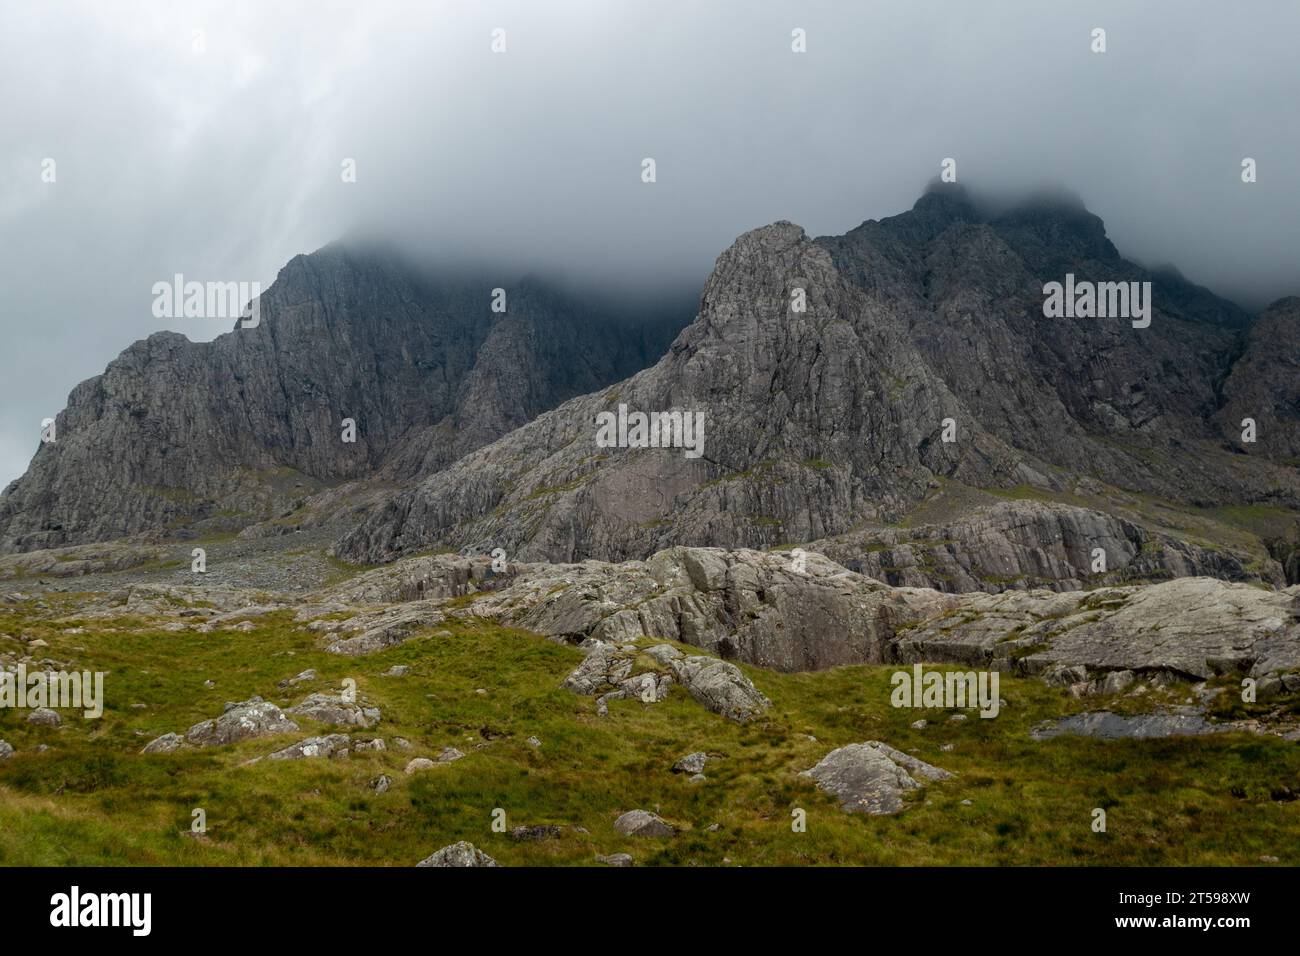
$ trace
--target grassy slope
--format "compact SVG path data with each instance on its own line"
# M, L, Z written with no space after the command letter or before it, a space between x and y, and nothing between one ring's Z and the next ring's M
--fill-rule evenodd
M29 632L50 641L49 656L108 672L105 716L94 722L66 712L62 729L30 727L19 712L0 712L0 735L20 752L0 766L0 864L347 864L410 865L449 842L468 839L506 865L592 863L597 854L628 851L642 864L1254 864L1265 853L1292 864L1300 841L1300 804L1270 798L1280 788L1300 789L1300 747L1277 739L1240 735L1161 741L1029 740L1027 730L1040 719L1084 707L1035 681L1003 679L1005 708L997 719L947 722L942 712L891 709L887 667L847 667L814 674L786 675L746 669L776 706L765 719L741 728L707 712L677 687L664 703L614 702L608 718L595 717L593 700L558 689L580 652L522 632L468 624L362 659L321 654L310 635L281 616L264 618L252 632L166 633L139 621L93 622L79 635L28 617L22 608L3 620L5 633ZM300 720L304 733L221 748L144 757L137 752L152 737L220 714L223 702L258 694L285 705L353 676L363 697L383 708L388 752L356 754L346 760L241 763L322 729ZM897 817L850 816L798 775L836 745L878 738L960 775L926 789ZM666 840L623 838L611 826L618 813L634 808L655 809L683 831ZM495 807L505 808L509 826L553 823L585 827L542 842L517 842L489 827ZM695 749L723 753L700 785L668 771L675 759ZM443 746L458 746L467 758L408 778L401 770L413 755L435 756ZM322 676L284 696L275 683L309 667ZM206 810L209 833L198 840L187 833L196 806ZM366 784L382 772L394 778L390 792L374 795ZM1108 833L1091 832L1093 807L1108 810ZM791 832L790 811L807 809L807 833ZM414 668L404 679L378 676L396 662ZM399 734L416 745L410 752L391 746ZM908 726L921 715L931 722L923 731Z

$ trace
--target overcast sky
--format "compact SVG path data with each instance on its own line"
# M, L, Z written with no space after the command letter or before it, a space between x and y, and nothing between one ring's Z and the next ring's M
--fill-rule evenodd
M1300 290L1300 124L1296 123L1300 5L1284 2L864 0L571 0L302 3L255 0L66 3L48 0L0 0L0 482L20 475L38 444L40 420L59 411L74 384L97 373L130 342L164 327L209 340L230 322L153 318L151 286L179 272L191 279L270 283L287 259L359 230L393 236L440 255L509 260L642 286L699 281L738 232L790 218L816 236L908 209L945 156L958 159L958 179L977 191L1064 184L1104 219L1121 252L1149 264L1172 262L1190 278L1251 306ZM1258 183L1241 183L1242 157L1258 160ZM657 161L657 183L640 182L644 157ZM807 53L791 52L793 29L806 30ZM1106 29L1107 52L1090 50L1096 27ZM342 162L356 160L356 183L341 181ZM505 30L505 53L491 51L495 28ZM55 159L55 182L41 181L45 159Z

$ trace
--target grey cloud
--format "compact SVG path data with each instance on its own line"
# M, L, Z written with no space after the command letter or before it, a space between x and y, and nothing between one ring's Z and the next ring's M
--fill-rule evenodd
M5 346L0 355L0 477L17 476L35 448L40 420L61 408L69 388L100 369L132 340L168 326L199 340L225 331L225 323L154 319L149 287L177 272L199 279L271 281L287 259L345 235L386 237L426 256L554 271L638 295L698 286L716 257L740 231L789 218L815 234L836 233L909 207L945 156L956 157L961 181L995 195L1060 183L1102 217L1121 252L1147 263L1173 263L1188 277L1253 308L1300 288L1294 257L1300 235L1295 168L1300 132L1293 120L1299 7L1202 2L970 3L748 2L744 1L444 3L12 3L0 10L0 317ZM1242 185L1238 166L1245 155L1259 161L1259 183ZM58 183L39 182L43 157L58 161ZM641 158L656 159L658 183L640 183ZM793 27L807 30L808 53L789 51ZM1093 27L1107 29L1108 52L1089 51ZM342 159L357 160L358 183L340 182ZM490 52L490 31L506 29L507 53ZM205 31L206 52L191 50L195 29Z

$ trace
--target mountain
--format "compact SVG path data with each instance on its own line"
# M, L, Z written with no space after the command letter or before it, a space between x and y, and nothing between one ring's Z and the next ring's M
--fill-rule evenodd
M1255 317L1166 267L1153 272L1120 256L1100 220L1072 196L1039 196L999 209L977 202L960 186L935 184L906 212L820 239L785 221L744 233L716 260L691 323L672 299L636 306L535 277L507 283L508 311L493 313L490 273L415 267L390 250L337 244L289 262L261 300L262 324L198 344L169 331L132 345L99 376L75 388L57 422L58 442L41 447L27 473L0 496L0 552L28 552L126 537L183 540L238 530L243 540L273 539L316 527L343 560L376 564L421 551L506 551L511 560L636 560L676 545L761 549L802 544L888 582L956 591L1080 586L1201 575L1279 586L1300 576L1300 376L1300 299L1283 299ZM1047 317L1047 284L1132 283L1135 308L1150 283L1149 316ZM601 423L646 414L696 416L699 447L611 447ZM356 442L342 441L343 418L356 421Z
M571 400L391 498L339 541L338 553L349 560L382 561L428 548L503 549L519 560L630 559L678 544L763 548L827 538L897 522L948 485L1072 498L1106 509L1137 498L1187 510L1257 506L1291 514L1300 504L1294 449L1300 423L1291 366L1267 347L1280 334L1295 335L1294 309L1284 303L1254 321L1236 306L1168 271L1154 274L1118 255L1099 219L1073 201L1042 197L1000 212L983 211L959 186L938 186L902 215L866 223L843 236L814 239L785 221L744 234L720 257L703 291L699 314L657 364L612 387ZM1046 318L1044 283L1077 282L1151 282L1151 322L1140 328L1127 318ZM703 454L692 458L679 448L609 448L598 445L598 415L625 412L691 412L705 417ZM1243 445L1235 417L1256 406L1263 426L1254 445ZM800 289L806 295L806 311L795 310Z
M261 323L198 344L175 332L159 332L127 348L102 374L77 386L56 421L56 442L42 445L26 473L0 497L0 554L132 536L236 530L299 507L316 491L345 481L381 476L388 481L428 474L572 396L615 382L656 359L689 316L685 308L628 315L535 277L508 284L505 314L490 310L495 282L470 273L440 274L413 266L387 250L336 244L289 262L260 300ZM343 419L355 420L355 442L343 441Z

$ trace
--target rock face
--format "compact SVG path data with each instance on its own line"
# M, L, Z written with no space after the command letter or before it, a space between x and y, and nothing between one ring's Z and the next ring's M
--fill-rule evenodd
M0 554L186 527L227 530L294 513L307 497L326 486L379 473L394 477L428 474L570 397L617 381L656 359L689 315L685 311L613 318L617 310L591 305L589 297L558 291L535 279L507 284L507 313L491 312L492 290L503 282L466 275L427 274L386 251L334 245L291 261L260 299L260 324L197 343L176 332L159 332L129 347L100 375L77 386L56 421L56 442L41 445L27 472L0 497ZM345 417L356 422L356 441L341 440Z
M1253 456L1262 456L1293 465L1300 459L1300 297L1292 296L1273 303L1251 324L1242 355L1234 363L1222 386L1223 404L1215 419L1227 446ZM1242 442L1243 421L1248 418L1255 422L1257 436L1254 442Z
M1300 670L1300 586L1277 590L1201 577L1067 592L1009 590L1001 593L945 593L926 588L892 587L852 571L818 554L673 547L642 562L512 565L508 584L479 593L475 600L455 608L429 601L443 614L496 621L585 647L588 655L564 683L577 693L659 699L662 676L681 684L701 703L736 720L761 711L764 699L725 659L785 671L815 670L845 664L944 661L1037 675L1064 685L1107 679L1108 672L1160 673L1201 679L1224 672L1260 677ZM668 639L699 647L721 658L686 655L671 645L629 647L645 638ZM360 625L391 614L392 605L359 609ZM645 676L654 675L653 693L646 693Z
M839 748L830 752L813 768L803 773L817 782L818 787L836 797L845 811L880 815L895 814L904 808L903 795L922 786L922 781L936 781L950 778L952 774L903 753L878 741L868 741Z
M418 863L416 867L496 867L500 864L467 841L461 841L439 850Z
M890 584L955 592L1040 588L1062 591L1107 584L1206 575L1226 580L1259 580L1278 585L1286 584L1281 568L1269 568L1264 575L1246 568L1239 556L1190 544L1102 512L1072 506L1031 501L1012 501L985 508L952 523L860 532L806 545L809 550L820 551L855 571ZM1092 571L1095 548L1104 551L1107 571Z
M837 536L865 523L894 521L920 500L938 477L980 487L1027 485L1067 494L1084 482L1131 489L1181 503L1300 505L1300 483L1285 440L1242 456L1225 447L1218 383L1230 380L1250 320L1240 309L1177 277L1149 273L1118 256L1098 219L1072 201L1040 201L994 216L979 210L958 187L928 192L908 213L815 241L786 221L745 234L720 256L704 290L699 315L657 364L604 391L571 400L395 497L338 542L343 557L375 562L430 548L505 549L513 559L557 561L642 558L673 544L763 548ZM1063 281L1068 272L1081 281L1151 281L1154 306L1150 327L1136 329L1127 318L1050 319L1043 317L1044 282ZM682 448L605 447L597 442L597 415L627 411L702 413L705 421L702 455L688 458ZM1266 378L1278 436L1297 421L1284 361L1251 366ZM791 305L802 293L805 312Z
M186 741L196 746L219 746L250 739L297 731L299 726L291 720L274 704L255 696L247 701L229 704L220 718L206 720L192 726L185 736Z

